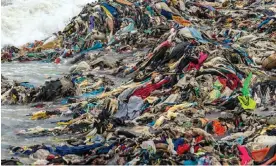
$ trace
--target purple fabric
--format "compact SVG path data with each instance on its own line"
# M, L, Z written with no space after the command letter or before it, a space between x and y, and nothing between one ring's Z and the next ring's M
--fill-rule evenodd
M94 26L94 17L92 16L90 16L90 26L89 27L91 32L93 30Z

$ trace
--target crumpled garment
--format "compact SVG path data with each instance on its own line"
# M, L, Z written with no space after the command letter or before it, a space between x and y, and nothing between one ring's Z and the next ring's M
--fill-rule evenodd
M200 52L198 62L197 63L191 62L189 64L186 70L187 71L192 70L194 68L198 70L199 70L201 66L207 58L208 56L208 55L202 52Z
M151 140L147 141L142 142L141 147L142 149L146 149L154 153L156 153L156 148L154 142Z
M193 37L198 41L202 43L207 43L208 41L204 39L203 38L200 32L196 29L192 27L190 28L188 28Z
M118 112L113 116L117 118L130 119L134 119L140 115L142 106L143 106L144 102L142 98L141 97L133 96L131 98L130 96L128 103L123 102L119 102Z
M104 144L98 143L96 143L92 145L78 146L74 147L70 147L66 145L62 146L58 146L55 148L55 152L60 155L63 156L69 154L77 154L79 155L87 153L91 150L92 150L98 147L100 147Z
M241 162L242 165L248 165L248 163L252 160L248 153L248 152L245 146L240 146L239 144L238 148L240 153L240 157L242 161Z
M156 90L162 87L162 85L163 85L169 82L170 80L168 79L164 79L159 82L157 83L150 83L146 85L145 86L138 89L133 92L132 96L137 96L142 98L143 99L147 98L151 93L152 92L155 90Z
M83 71L87 71L90 67L88 63L84 61L81 62L77 65L70 67L70 71L72 71L72 73L77 73Z
M247 97L245 96L238 96L238 98L243 109L248 110L253 110L256 108L256 104L257 105L255 100L248 96Z

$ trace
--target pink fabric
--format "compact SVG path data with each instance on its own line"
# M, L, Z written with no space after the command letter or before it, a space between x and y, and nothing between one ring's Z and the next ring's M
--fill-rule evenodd
M208 55L202 52L200 52L198 62L196 63L190 62L189 65L186 70L187 71L191 70L195 68L195 69L199 70L202 65L206 59L207 59Z
M239 144L238 149L240 153L241 163L243 165L249 165L247 164L251 161L251 157L249 155L245 146L240 146Z
M169 47L173 44L167 40L163 42L159 45L158 46L155 50L160 50L160 48L165 47Z
M138 89L133 92L132 96L137 96L142 98L143 99L147 98L151 93L152 92L157 89L161 88L163 84L167 83L168 81L169 83L169 79L163 79L163 80L157 83L153 84L151 83L147 85L144 87L142 87Z
M171 43L167 40L163 42L159 45L160 49L162 47L170 47L171 45Z

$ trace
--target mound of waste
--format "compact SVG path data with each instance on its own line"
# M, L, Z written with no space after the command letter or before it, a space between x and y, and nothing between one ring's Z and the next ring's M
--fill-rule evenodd
M229 1L225 0L188 1L178 0L145 0L137 1L116 0L112 1L100 1L86 5L78 16L74 17L65 29L44 40L26 44L19 48L8 46L2 49L2 61L38 61L46 63L67 63L69 74L59 79L48 81L42 86L36 87L27 82L12 82L1 76L2 104L27 104L32 103L34 107L41 108L45 107L44 102L52 101L60 103L59 107L53 110L41 110L30 115L31 120L49 119L55 116L70 116L71 119L56 122L57 127L51 128L36 127L18 131L18 135L30 137L40 137L52 135L67 137L58 145L38 145L10 148L15 157L7 160L2 160L2 164L21 164L19 157L30 158L33 164L53 164L134 165L271 165L276 164L276 26L276 3L272 0Z

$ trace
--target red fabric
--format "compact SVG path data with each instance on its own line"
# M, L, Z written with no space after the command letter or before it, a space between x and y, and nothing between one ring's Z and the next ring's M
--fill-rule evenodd
M189 151L190 147L190 145L188 144L182 144L184 145L179 145L177 148L177 154L184 154L184 153Z
M198 151L200 147L198 145L194 147L194 152L197 153L197 151Z
M218 77L218 79L223 86L222 90L223 89L227 86L227 79L226 79L222 77Z
M56 157L52 154L51 154L47 156L47 160L51 160L55 158Z
M56 58L55 61L56 64L59 64L61 60L59 59L61 58Z
M195 142L198 143L203 140L204 136L198 136L197 138L196 136Z
M157 51L164 47L171 47L172 44L168 41L167 40L161 43L161 44L157 46L153 54Z
M159 46L160 48L163 47L170 47L171 45L172 44L168 41L166 41L162 42Z
M221 84L225 85L231 89L232 90L233 90L242 85L240 80L235 74L229 73L231 74L226 74L226 77L228 78L220 77L218 78Z
M138 89L133 92L132 96L137 96L142 98L143 99L147 98L151 93L152 92L157 89L161 88L163 84L168 83L169 81L169 79L163 79L163 80L157 83L153 84L151 83L149 84L144 87L142 87Z
M126 148L127 147L123 144L122 146L121 144L121 150L125 150Z
M199 58L197 63L190 62L186 70L187 71L189 71L195 68L195 69L199 70L205 60L207 59L208 55L202 52L200 52Z

